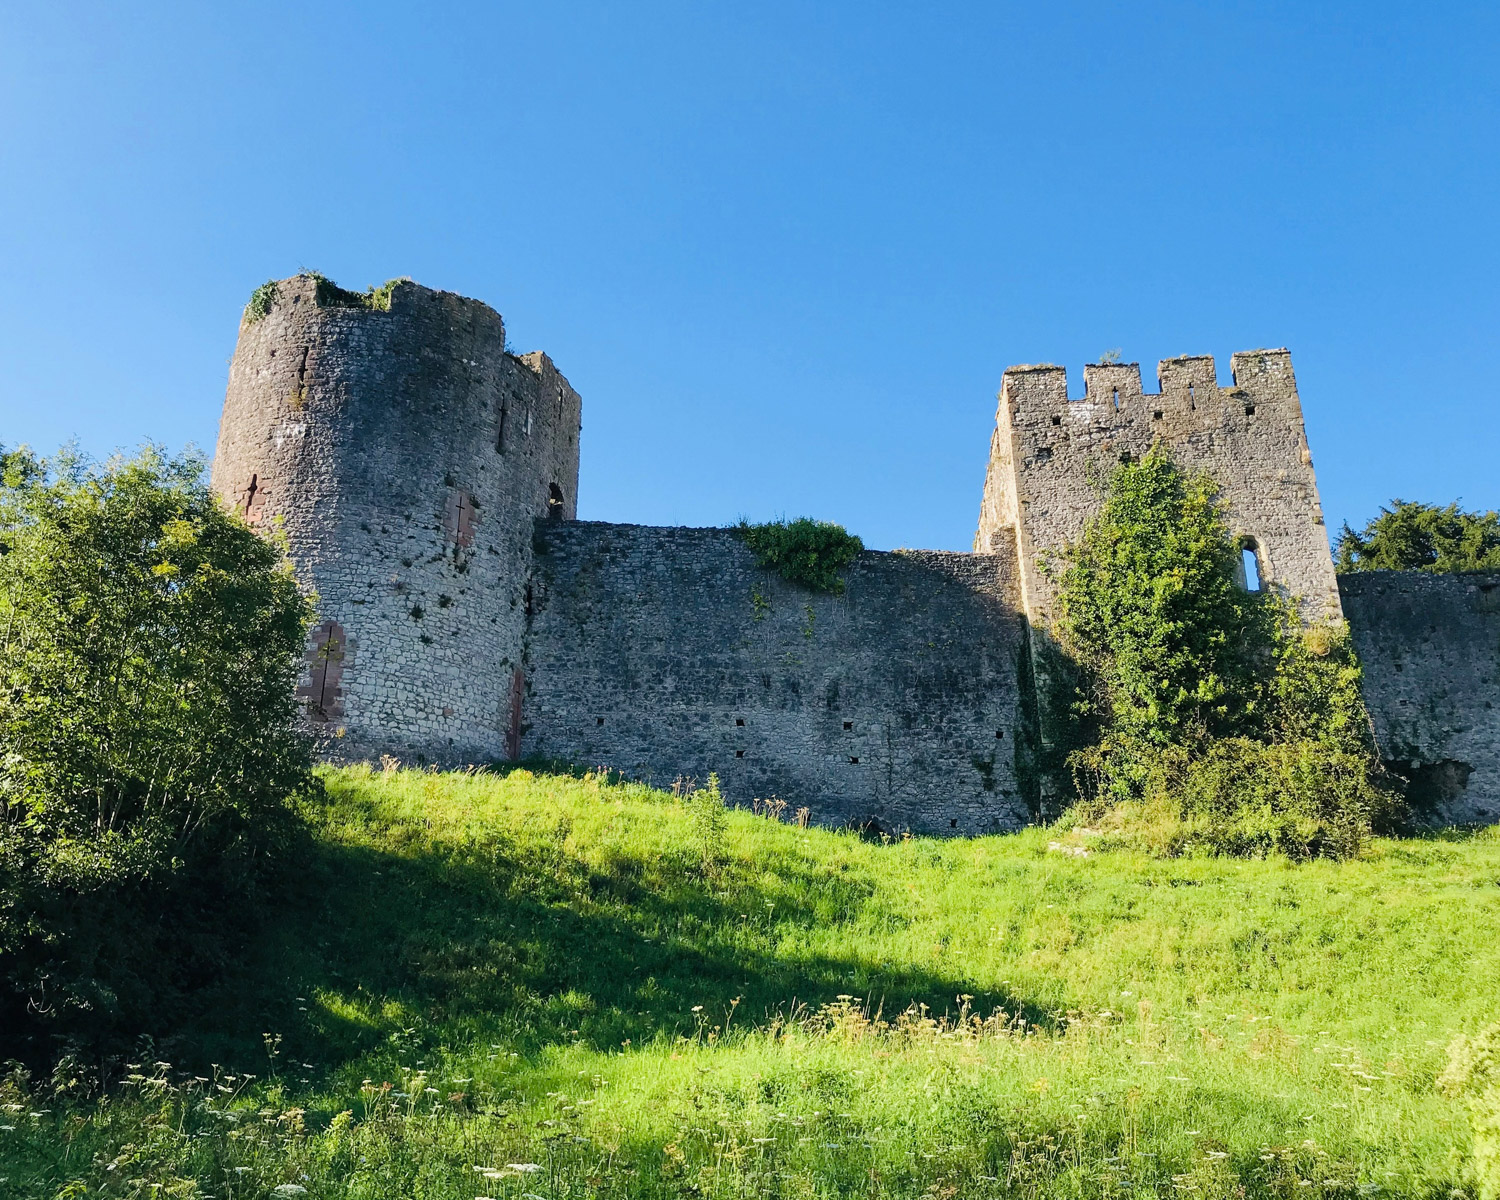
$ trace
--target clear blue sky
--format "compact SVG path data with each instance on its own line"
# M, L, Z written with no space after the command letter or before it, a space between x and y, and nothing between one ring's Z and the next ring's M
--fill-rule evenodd
M1287 344L1293 352L1329 523L1366 518L1392 496L1500 507L1500 397L1490 376L1499 353L1500 8L1482 3L785 4L637 3L0 3L0 442L51 448L72 435L93 453L150 440L212 447L239 313L254 285L308 266L356 288L399 275L485 299L501 311L519 348L546 348L585 397L581 516L696 525L801 513L842 521L876 547L969 548L1001 371L1012 362L1062 362L1077 394L1082 363L1115 346L1151 380L1158 357L1212 352L1226 383L1231 350Z

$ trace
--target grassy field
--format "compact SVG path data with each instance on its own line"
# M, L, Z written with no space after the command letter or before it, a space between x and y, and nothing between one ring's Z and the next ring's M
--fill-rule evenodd
M77 1100L13 1079L0 1094L0 1196L45 1200L88 1196L381 1198L1142 1196L1469 1196L1471 1137L1465 1109L1433 1086L1453 1037L1500 1018L1500 837L1375 842L1360 861L1295 865L1280 861L1154 860L1123 852L1072 853L1073 841L1046 829L987 839L872 843L595 778L330 772L327 801L308 814L313 831L245 966L175 1043L144 1048L131 1076L104 1100Z

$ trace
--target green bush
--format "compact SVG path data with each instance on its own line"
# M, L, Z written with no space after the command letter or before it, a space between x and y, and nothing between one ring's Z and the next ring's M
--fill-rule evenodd
M1358 533L1345 524L1336 544L1336 565L1339 572L1382 570L1423 570L1433 572L1453 572L1477 570L1500 570L1500 515L1493 511L1481 513L1465 512L1453 503L1444 508L1396 499Z
M276 300L279 284L277 280L269 280L254 290L244 310L243 318L246 323L253 324L268 315Z
M342 288L319 272L310 271L302 273L315 281L315 301L319 307L344 307L363 308L375 311L389 311L392 293L397 285L407 281L406 277L393 278L378 287L372 286L362 293Z
M864 548L861 539L837 524L807 518L758 524L741 521L735 530L752 552L759 566L776 572L788 581L816 592L842 595L845 585L842 573Z
M203 483L201 460L169 459L150 449L133 459L94 465L67 454L42 462L24 451L5 456L0 491L0 1030L17 1037L42 1032L93 1040L154 1025L176 992L211 973L222 954L225 902L246 889L289 830L288 797L311 784L309 748L297 731L294 693L310 611L281 552L219 506Z
M1247 592L1237 577L1238 550L1210 476L1185 476L1158 447L1139 462L1121 464L1111 477L1102 509L1067 552L1061 578L1058 639L1082 670L1073 705L1074 716L1098 732L1097 742L1070 759L1081 805L1074 819L1109 826L1117 835L1170 855L1194 848L1222 853L1344 857L1356 852L1375 823L1394 823L1400 814L1374 755L1369 720L1362 702L1359 665L1343 625L1303 624L1295 601L1271 592Z
M1246 738L1222 738L1199 747L1102 744L1074 754L1073 765L1083 799L1072 814L1073 822L1091 825L1114 843L1169 857L1198 853L1256 857L1278 854L1297 860L1315 857L1346 858L1358 853L1375 820L1389 809L1389 795L1375 782L1367 755L1343 751L1311 739L1265 743ZM1111 800L1111 777L1129 773L1137 794L1126 800Z

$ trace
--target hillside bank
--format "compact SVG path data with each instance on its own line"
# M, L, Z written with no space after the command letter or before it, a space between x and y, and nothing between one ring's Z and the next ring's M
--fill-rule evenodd
M307 811L313 832L264 915L262 939L192 1027L151 1046L103 1103L9 1084L0 1129L0 1177L14 1196L382 1197L571 1196L1435 1195L1466 1194L1470 1134L1464 1108L1435 1089L1451 1038L1500 1017L1500 841L1492 831L1453 840L1381 840L1351 863L1176 859L1093 851L1049 829L968 840L876 842L786 823L595 777L329 771L327 798Z

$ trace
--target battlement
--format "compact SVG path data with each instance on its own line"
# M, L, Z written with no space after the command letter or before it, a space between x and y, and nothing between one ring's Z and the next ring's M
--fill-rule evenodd
M1083 366L1083 396L1075 400L1069 398L1067 368L1051 364L1018 365L1008 368L1002 376L1001 399L1010 401L1010 412L1040 408L1056 409L1065 404L1096 404L1107 401L1112 409L1122 410L1133 400L1185 400L1193 412L1200 402L1206 406L1217 400L1275 403L1297 396L1289 350L1282 348L1235 352L1231 357L1231 385L1225 389L1218 386L1215 358L1210 355L1185 355L1158 361L1156 392L1144 392L1139 363L1094 363Z

